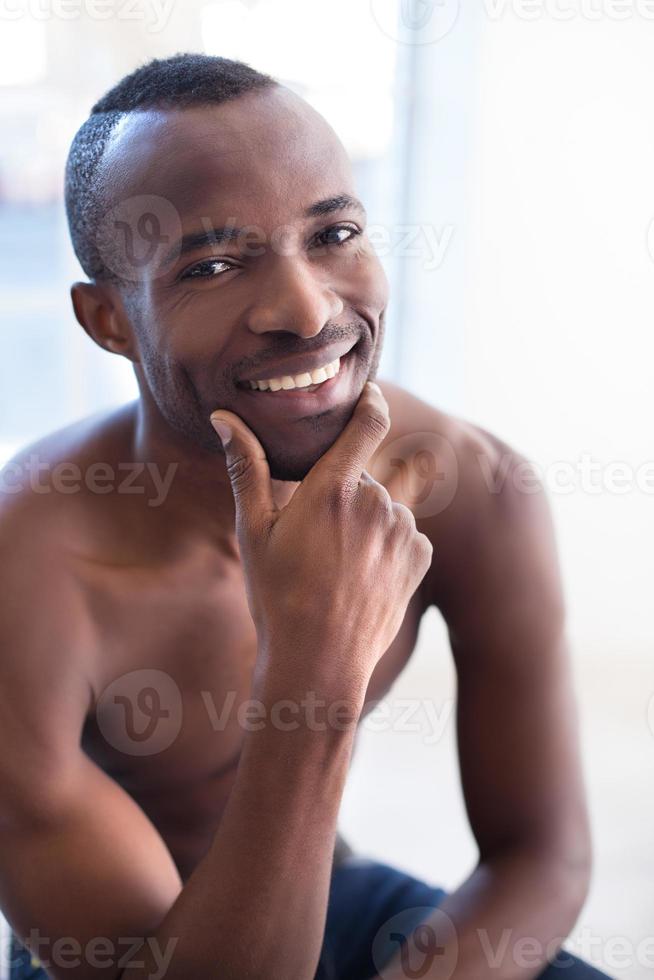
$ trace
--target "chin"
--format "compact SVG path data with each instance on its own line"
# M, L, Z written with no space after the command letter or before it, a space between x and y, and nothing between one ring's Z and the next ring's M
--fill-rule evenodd
M290 459L284 456L280 457L275 455L268 456L268 461L271 478L278 481L300 482L305 478L322 454L322 453L306 458Z
M293 427L292 434L285 437L283 432L286 427L265 433L261 431L257 435L268 461L271 477L280 481L301 482L324 454L331 448L341 435L352 415L354 405L346 404L340 410L322 414L306 420L304 427Z

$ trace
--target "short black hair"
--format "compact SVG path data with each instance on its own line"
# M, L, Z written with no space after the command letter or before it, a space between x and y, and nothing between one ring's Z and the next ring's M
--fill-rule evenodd
M97 247L98 227L103 215L111 205L98 172L106 147L117 124L128 113L138 109L177 108L223 103L253 90L279 85L275 79L252 68L243 62L196 53L180 53L165 59L153 59L123 78L93 105L89 117L78 130L71 144L65 168L65 207L74 251L86 275L92 280L116 280L116 275L107 268Z

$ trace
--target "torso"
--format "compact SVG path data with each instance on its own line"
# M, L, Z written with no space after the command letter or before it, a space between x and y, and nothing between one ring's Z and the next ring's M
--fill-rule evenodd
M95 682L100 697L88 715L81 742L86 753L134 798L162 834L184 880L209 847L232 787L246 729L240 720L239 705L251 698L251 679L257 651L256 633L248 608L240 568L229 568L208 583L203 576L164 580L156 573L107 569L97 566L88 570L87 585L102 636L103 657ZM422 609L421 593L417 592L409 605L401 630L371 676L366 699L368 704L382 697L405 665L414 648ZM126 719L124 706L112 709L112 693L123 691L133 705L136 692L157 683L159 702L145 701L142 715L130 709L130 720ZM120 736L113 746L106 736L108 720L99 728L98 711L119 711ZM156 724L157 711L172 706L173 715L152 729L154 736L139 744L138 733L147 729L149 711ZM178 712L168 679L161 686L156 675L128 675L137 671L164 671L179 692L182 712ZM133 749L123 727L130 721L135 735ZM166 741L175 734L172 744L160 750L158 737ZM130 755L143 744L146 755Z
M232 787L246 730L237 717L239 705L251 698L252 673L257 652L256 633L247 605L241 564L231 556L217 557L215 551L198 548L177 563L164 560L122 563L112 560L109 547L82 548L75 560L75 575L84 594L99 642L92 669L93 695L82 734L83 750L141 806L165 841L184 881L210 846ZM412 597L399 633L374 670L367 692L368 705L384 696L414 651L421 616L428 605L425 589L420 588ZM137 716L113 695L130 692L159 683L162 675L135 674L139 671L157 671L166 674L158 705L150 699L143 702L145 713ZM168 730L174 737L165 745L156 737L139 743L139 733L148 728L148 710L155 720L171 691L180 693L171 695L172 711L161 730L166 743ZM384 481L394 500L403 499L397 476ZM91 505L106 515L115 504L97 499ZM133 745L125 741L125 725L131 723L135 735ZM113 722L123 734L113 737L107 726ZM108 453L112 435L104 437L103 450Z

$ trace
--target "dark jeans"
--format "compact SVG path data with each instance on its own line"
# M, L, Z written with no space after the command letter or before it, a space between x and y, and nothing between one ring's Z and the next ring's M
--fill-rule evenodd
M429 916L429 910L438 907L448 893L389 866L359 857L350 857L336 868L332 877L324 943L315 980L370 980L398 954L404 938ZM596 980L607 975L562 949L539 976L539 980ZM436 921L433 930L426 926L423 936L416 930L415 937L416 950L425 951L420 962L407 963L406 977L420 978L428 975L428 956L433 963L438 926ZM481 980L492 980L494 971L491 965ZM523 956L531 951L524 949Z
M415 929L446 896L446 892L389 866L359 857L349 857L335 869L332 877L324 944L315 980L370 980L398 953L402 938ZM596 980L607 975L563 950L539 976L539 980ZM47 980L47 973L37 964L31 966L31 954L14 939L9 980ZM406 977L425 977L424 960L422 964L410 964ZM429 955L429 946L419 947L416 932L416 946ZM487 977L492 980L494 970L489 966Z

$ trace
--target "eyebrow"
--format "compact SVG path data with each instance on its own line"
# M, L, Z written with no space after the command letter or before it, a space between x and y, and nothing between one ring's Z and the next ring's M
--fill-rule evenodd
M247 232L248 228L241 228L231 225L216 228L206 226L203 230L188 233L182 236L165 255L161 265L168 266L171 262L180 258L186 254L207 246L225 244L234 241ZM306 208L303 213L304 218L323 216L346 210L356 210L366 217L366 209L360 200L348 194L340 194L316 202Z
M347 194L342 194L319 201L309 206L304 213L305 217L311 217L320 216L333 213L337 211L349 209L357 210L365 216L366 210L362 203L356 198Z

